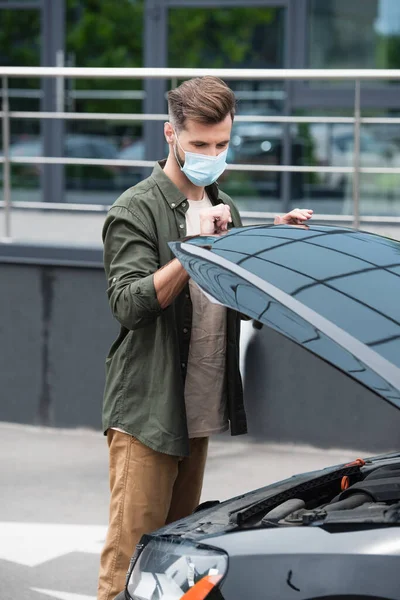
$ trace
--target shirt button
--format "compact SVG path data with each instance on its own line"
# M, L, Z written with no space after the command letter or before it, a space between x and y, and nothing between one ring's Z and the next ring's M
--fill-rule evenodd
M184 334L187 334L188 332L188 328L184 328L183 331Z
M183 369L186 368L186 363L182 363L181 366Z
M190 298L190 294L186 293L185 296L186 299L189 299Z
M180 229L184 229L184 224L181 224L179 225Z
M171 207L173 208L177 205L175 203L171 203Z
M182 205L182 207L185 207L186 206L186 202L183 202Z

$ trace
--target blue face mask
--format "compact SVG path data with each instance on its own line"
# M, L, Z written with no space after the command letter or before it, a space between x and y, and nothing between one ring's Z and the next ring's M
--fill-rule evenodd
M192 183L197 186L202 187L208 186L215 182L222 174L225 170L227 165L226 161L228 150L228 148L216 156L212 156L184 151L179 142L178 137L175 132L178 145L185 154L185 161L183 166L181 165L175 146L174 147L175 156L178 164L180 166L181 170Z

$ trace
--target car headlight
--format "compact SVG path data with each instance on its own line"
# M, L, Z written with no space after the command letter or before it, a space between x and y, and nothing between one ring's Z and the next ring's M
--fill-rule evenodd
M192 599L201 600L207 596L213 588L218 585L228 570L228 558L225 553L214 548L184 540L152 538L140 554L128 578L127 590L132 600L165 600Z

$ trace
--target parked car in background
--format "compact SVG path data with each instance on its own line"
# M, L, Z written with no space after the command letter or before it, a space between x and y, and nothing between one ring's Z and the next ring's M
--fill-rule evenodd
M256 121L251 122L243 121L235 121L233 125L228 162L255 165L278 166L284 163L284 126L280 123ZM241 194L247 190L257 196L280 198L282 177L281 173L272 171L266 172L255 171L241 172L240 184L244 189L237 192ZM298 165L302 164L307 146L307 141L300 137L297 125L290 128L290 142L291 164ZM253 116L254 118L268 116L279 116L280 114L277 110L249 107L242 114ZM304 178L302 173L295 173L291 175L292 187L292 194L296 197L301 197L303 193L303 182ZM224 189L235 197L237 190L232 186L228 174L224 179ZM242 182L243 177L248 182Z
M354 167L354 129L346 125L335 125L330 128L318 125L311 128L312 135L315 143L315 152L317 164L340 168L340 167ZM377 168L382 167L400 167L400 147L389 140L381 139L371 130L361 130L360 139L360 166ZM351 173L327 173L323 175L324 184L330 189L342 194L351 187L352 179ZM366 181L375 194L381 185L381 177L375 174L366 179L363 175L362 186ZM368 191L364 184L363 191Z
M400 152L393 143L380 141L370 134L363 131L360 136L360 167L397 167L400 163ZM352 167L354 162L354 136L352 133L339 135L333 138L332 155L332 166L348 166ZM330 185L344 187L348 175L335 174L331 173L329 179Z
M143 139L138 139L121 149L118 153L118 159L125 160L144 160L145 156L145 145Z
M122 190L126 189L140 182L144 177L144 172L142 168L138 167L119 167L118 174L118 188ZM139 138L119 150L117 158L120 160L145 160L145 144L143 139Z
M103 136L84 134L65 134L64 156L69 158L116 159L118 155L118 147L108 138ZM115 167L107 166L67 165L65 168L67 189L97 190L102 189L114 189L117 171ZM13 185L17 187L38 187L39 183L38 178L44 165L16 164L12 166ZM10 158L37 157L43 156L43 142L39 136L18 140L10 146Z
M184 599L255 600L400 600L400 452L360 460L310 473L305 473L220 503L211 499L190 516L142 538L131 561L125 590L117 596L118 600ZM339 370L359 384L361 399L364 388L373 391L382 402L400 409L400 243L386 238L349 229L313 225L297 227L277 226L254 226L234 229L222 236L197 237L170 243L171 249L193 279L210 299L248 316L261 325L270 327Z

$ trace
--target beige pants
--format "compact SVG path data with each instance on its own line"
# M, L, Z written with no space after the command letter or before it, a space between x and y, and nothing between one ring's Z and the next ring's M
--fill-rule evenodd
M199 503L201 492L209 438L197 438L191 440L190 456L184 459L156 452L141 443L130 435L110 429L107 433L110 463L109 467L111 498L110 503L109 526L105 545L101 555L98 591L98 600L113 600L116 595L124 589L127 570L136 545L143 534L151 532L169 523L191 514Z

